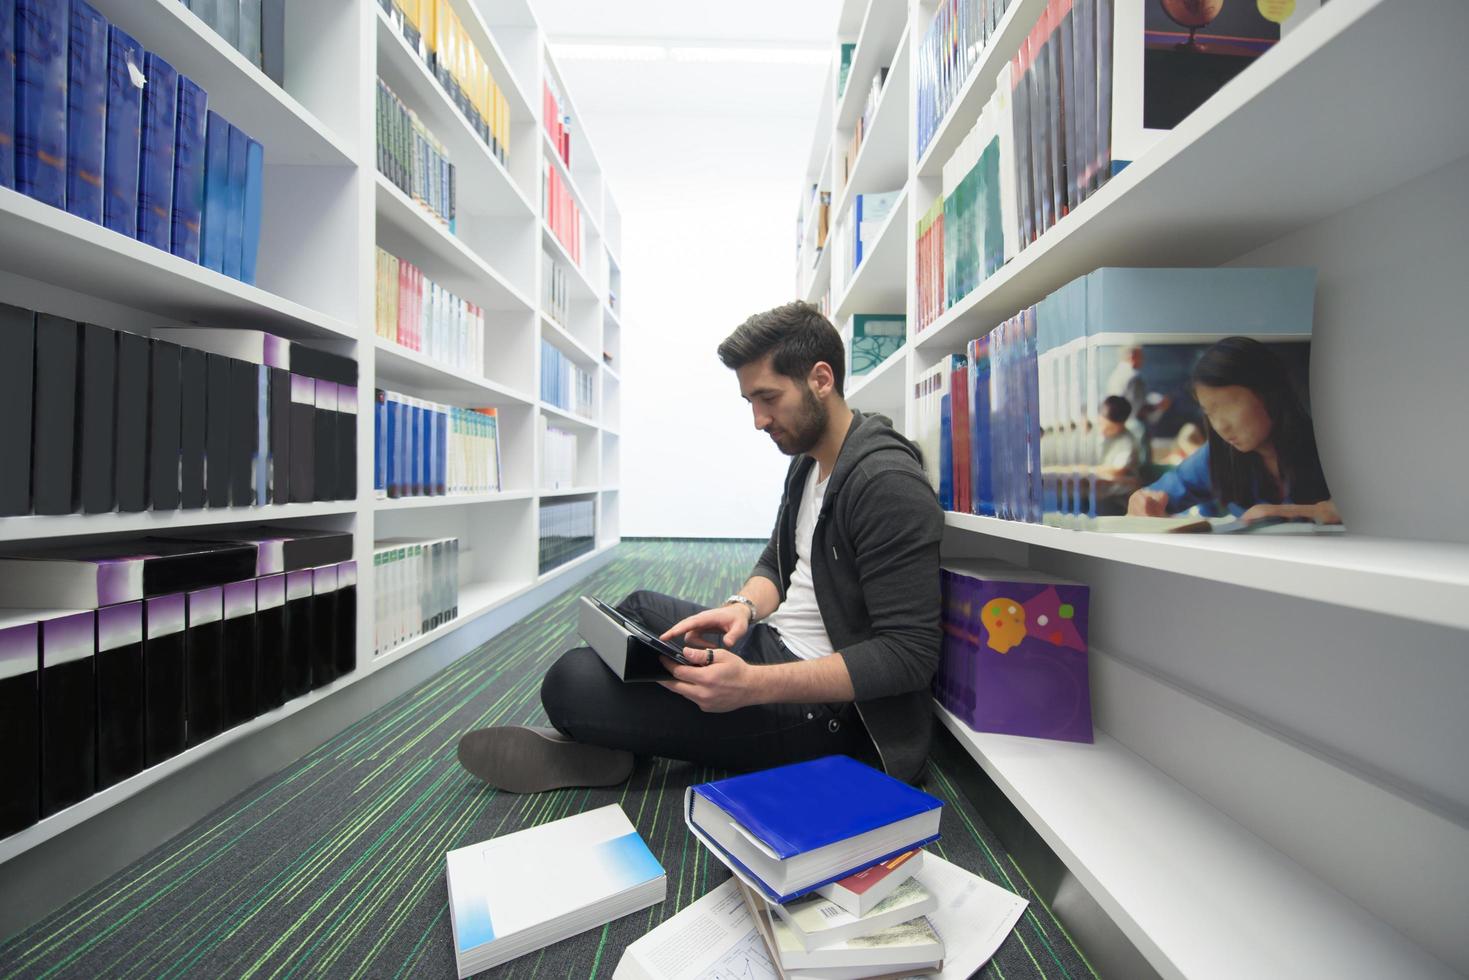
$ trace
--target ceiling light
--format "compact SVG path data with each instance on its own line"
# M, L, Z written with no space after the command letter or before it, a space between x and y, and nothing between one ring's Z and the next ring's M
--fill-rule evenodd
M712 46L679 46L671 48L672 59L677 62L694 63L735 63L758 64L825 65L833 56L828 48L790 48L728 47Z
M634 45L583 43L556 43L551 46L558 61L609 61L632 62L656 62L668 60L668 49L661 45Z

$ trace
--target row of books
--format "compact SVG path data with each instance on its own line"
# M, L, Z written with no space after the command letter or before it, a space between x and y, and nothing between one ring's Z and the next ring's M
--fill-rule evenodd
M543 489L557 490L577 487L577 469L578 437L576 433L553 424L542 414L541 418L542 436L542 458L541 485Z
M208 93L154 52L145 52L140 44L82 0L14 0L0 16L8 30L0 31L0 104L13 111L0 112L0 185L247 283L255 282L263 191L263 147L208 107Z
M406 106L380 77L377 82L376 113L377 163L379 171L408 196L437 219L452 235L456 230L457 204L457 172L444 146L421 121L415 112Z
M374 494L379 498L395 499L406 497L497 492L502 488L497 408L461 408L380 389L376 391L374 425Z
M943 0L927 29L918 52L916 78L916 136L915 159L921 158L945 116L963 88L991 36L1013 0Z
M552 342L543 338L541 344L540 396L542 401L573 414L589 418L594 414L594 380L592 374L564 353Z
M575 265L581 266L583 229L581 210L575 199L571 187L551 161L544 160L542 170L542 189L541 200L542 214L546 216L546 222L557 239L565 248Z
M542 249L542 256L544 269L542 297L542 310L555 322L564 327L569 327L570 317L570 273L564 264L555 259L549 251ZM616 297L609 293L609 306L613 305Z
M375 331L377 335L456 369L480 375L484 372L486 323L483 309L459 297L431 280L413 263L378 248L376 267Z
M870 127L882 94L890 66L882 66L877 69L871 82L862 110L854 124L853 132L843 157L843 182L850 180L866 135Z
M284 28L286 0L183 0L184 5L250 62L260 68L279 85L284 86Z
M256 331L203 328L158 329L151 338L0 304L0 496L0 515L132 512L346 499L355 496L356 362Z
M1278 519L1305 519L1299 530L1339 524L1319 457L1309 405L1309 362L1315 276L1310 268L1130 269L1104 268L1074 281L969 343L965 355L950 355L915 380L913 425L941 503L949 509L1029 522L1098 530L1261 530ZM1236 520L1259 505L1248 523Z
M450 0L379 0L379 4L410 47L425 64L440 86L479 138L502 164L508 164L510 141L510 114L509 101L486 60L464 27Z
M209 539L157 538L30 551L0 558L0 780L0 834L11 834L356 668L356 573L350 533L261 527L210 530Z
M571 164L570 158L571 118L564 108L565 100L554 78L548 75L543 80L543 93L542 120L546 132L562 161L569 168Z
M920 222L918 290L922 298L921 330L1080 204L1320 6L1315 2L1296 4L1288 14L1272 20L1262 9L1245 5L1219 14L1203 40L1179 29L1162 8L1136 0L1050 0L1013 57L999 71L995 89L970 133L944 168L942 233L922 241L929 228Z
M591 499L542 501L539 510L538 553L538 569L542 574L564 563L593 550L595 546L595 502Z
M457 618L459 614L459 577L460 543L456 537L440 538L392 538L377 540L374 545L374 656L382 655Z

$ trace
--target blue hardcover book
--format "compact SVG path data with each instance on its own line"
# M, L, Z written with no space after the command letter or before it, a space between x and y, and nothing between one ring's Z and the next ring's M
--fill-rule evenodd
M437 451L440 464L436 484L439 493L448 493L447 455L447 444L449 421L447 409L438 414Z
M66 136L69 11L68 0L16 0L14 36L15 54L15 189L53 207L65 208L67 134Z
M241 268L241 278L246 284L255 284L261 225L263 198L263 146L253 139L247 139L245 188L244 193Z
M380 389L375 391L374 412L374 495L380 498L386 496L387 486L387 406L386 393Z
M207 94L197 83L180 74L178 82L171 248L173 254L197 263L201 258L201 231L205 184Z
M393 393L384 393L384 444L383 449L386 491L387 497L395 499L402 495L399 471L398 436L400 402Z
M15 0L0 0L0 187L15 188L15 59Z
M113 24L108 33L107 78L107 103L105 125L103 224L110 229L132 238L137 236L138 192L144 76L143 68L144 52L142 45Z
M946 511L954 510L953 481L953 430L952 397L949 393L941 396L940 407L940 431L938 468L939 474L939 484L937 494L941 507Z
M783 903L913 848L924 846L938 839L943 801L846 756L831 756L693 786L685 793L685 819L692 832L741 878L774 901Z
M178 75L174 68L152 51L145 53L144 62L145 87L144 91L139 176L137 239L165 251L170 251L172 227L175 134L177 117Z
M201 264L217 272L223 272L228 198L228 168L230 125L221 115L209 109L206 114L206 142L204 160L205 167L200 259Z
M422 404L415 400L408 412L408 453L409 471L407 475L409 484L408 493L413 496L423 495L423 444L421 434L423 430L422 418L424 410Z
M229 140L224 222L223 274L239 280L243 274L241 264L243 243L244 205L249 136L231 124L229 131Z
M66 205L71 213L97 223L103 222L103 173L107 87L108 22L84 0L72 0L68 61L67 174Z

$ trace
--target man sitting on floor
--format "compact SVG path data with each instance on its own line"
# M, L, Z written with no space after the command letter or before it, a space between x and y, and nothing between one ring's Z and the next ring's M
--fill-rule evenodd
M685 649L695 667L662 660L671 677L656 684L623 684L588 646L568 651L547 671L540 698L554 729L505 726L470 732L459 742L458 757L465 768L494 787L522 794L566 786L612 786L631 775L634 753L667 756L721 769L761 769L831 754L849 754L910 782L921 773L931 734L929 688L940 651L939 547L944 517L922 467L918 450L882 417L850 410L843 396L845 353L839 333L814 306L796 301L750 318L718 347L722 363L734 370L757 427L792 457L773 533L744 588L713 610L670 596L639 590L617 607L668 640L711 631L722 634L723 649Z

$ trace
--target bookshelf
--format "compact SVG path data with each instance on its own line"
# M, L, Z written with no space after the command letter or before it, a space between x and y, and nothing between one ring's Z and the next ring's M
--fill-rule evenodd
M376 0L287 5L285 86L277 85L176 0L98 0L98 10L207 89L211 104L265 145L265 192L257 287L244 284L8 190L0 188L0 282L6 302L138 333L181 324L262 329L356 357L358 363L357 496L345 501L207 510L0 519L0 542L21 544L56 538L84 540L272 521L353 530L359 578L357 670L0 841L0 863L41 877L49 847L98 847L116 802L147 795L163 781L193 780L201 787L198 816L246 786L210 768L211 755L246 739L272 739L271 730L309 731L297 755L352 719L340 705L388 700L447 658L461 656L532 606L605 562L619 541L617 436L619 375L603 366L603 350L620 358L622 318L607 305L609 287L621 298L620 219L582 119L574 116L573 165L562 170L583 213L582 262L574 263L541 214L541 168L551 150L540 117L542 78L556 75L543 32L527 1L449 0L503 93L509 112L509 159L495 157ZM499 419L502 489L497 492L378 500L373 489L373 406L376 387L461 407L496 407ZM448 535L461 538L459 617L432 632L373 657L373 540ZM431 280L485 311L484 363L453 366L374 334L377 247L414 264ZM377 171L374 91L380 76L432 132L457 170L458 214L453 234ZM539 504L579 496L596 502L594 549L543 573L538 568ZM542 400L539 377L541 339L545 337L594 376L592 417L569 416ZM539 419L543 416L580 431L575 489L540 491ZM567 264L575 296L568 323L555 324L542 311L543 248ZM97 870L103 876L159 842L140 839ZM23 893L26 875L7 875L6 896ZM320 716L308 724L279 724L304 713ZM366 695L333 697L359 685Z
M1469 467L1458 446L1466 417L1457 369L1469 355L1460 296L1469 205L1469 131L1442 122L1463 115L1469 74L1455 44L1469 29L1469 9L1447 0L1331 0L1130 165L923 330L916 332L914 227L942 193L941 169L976 123L1002 69L1046 8L1046 0L1012 0L921 155L915 101L918 55L939 3L844 0L832 49L835 74L842 44L856 44L846 93L825 86L800 195L797 295L813 303L829 296L834 324L849 339L853 313L907 313L910 331L897 353L847 387L852 406L886 414L909 433L913 380L977 336L1080 275L1102 266L1308 265L1318 269L1310 394L1322 459L1349 530L1336 536L1227 538L1101 534L948 513L944 553L999 557L1091 585L1091 689L1098 742L1088 746L974 734L936 705L939 718L993 786L997 825L1027 826L1047 855L1026 873L1056 882L1057 909L1074 904L1073 933L1104 975L1239 976L1269 961L1283 975L1440 975L1469 972L1461 925L1469 894L1469 778L1455 750L1469 735L1458 701L1469 682L1469 534L1427 487L1463 486ZM814 253L812 186L832 193L831 228L839 229L855 193L903 188L903 199L856 274L831 269L833 247ZM904 67L907 78L890 78L846 189L839 181L855 109L876 67ZM888 153L903 161L896 180L882 173Z

